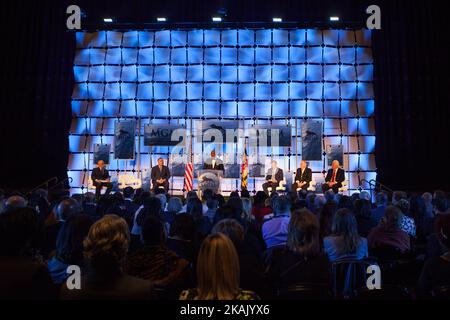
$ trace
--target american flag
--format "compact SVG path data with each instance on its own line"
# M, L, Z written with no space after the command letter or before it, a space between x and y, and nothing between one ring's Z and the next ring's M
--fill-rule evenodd
M184 179L185 177L184 189L188 192L193 190L193 180L194 172L192 160L192 144L190 144L188 158L187 164L186 165L185 174Z

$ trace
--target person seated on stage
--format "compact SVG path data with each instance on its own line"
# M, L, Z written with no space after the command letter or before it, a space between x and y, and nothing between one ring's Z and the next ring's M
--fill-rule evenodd
M151 169L151 177L153 189L154 191L158 189L159 187L163 187L166 192L168 191L169 187L169 183L168 181L170 177L170 171L168 167L164 165L164 161L163 158L159 158L157 161L158 164Z
M297 169L295 177L295 181L292 186L292 191L297 192L297 189L307 190L310 186L310 184L312 180L312 171L311 169L307 167L307 164L305 160L302 160L300 166L301 167Z
M340 190L338 189L342 187L342 182L345 181L345 171L339 167L340 165L339 161L335 159L332 163L332 168L328 170L328 171L327 175L325 179L325 183L322 185L322 189L324 193L328 190L331 189L336 193Z
M266 175L266 182L262 185L263 189L266 194L269 194L268 187L272 188L272 191L275 191L276 187L278 187L281 180L282 182L283 178L283 170L277 166L277 161L273 160L271 162L271 167L268 171Z
M208 170L219 170L224 171L224 166L222 160L216 157L216 153L215 150L212 150L210 156L211 154L210 158L207 159L204 164L203 169Z
M95 193L97 201L99 199L102 187L106 187L107 189L105 195L107 195L110 193L113 186L111 182L110 181L110 176L108 171L105 167L105 164L103 160L99 160L97 163L97 167L92 170L91 177L93 184L96 188L96 192Z

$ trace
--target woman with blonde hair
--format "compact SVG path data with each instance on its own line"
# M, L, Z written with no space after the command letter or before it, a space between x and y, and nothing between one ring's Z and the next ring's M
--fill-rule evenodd
M221 233L216 233L208 236L203 242L199 252L197 263L197 275L198 283L197 288L185 290L180 294L180 300L259 300L259 297L254 293L250 291L246 291L239 288L240 276L239 259L235 248L232 242L228 237Z
M84 256L86 260L86 269L82 269L81 276L81 288L77 290L68 290L67 284L63 285L61 293L61 298L70 300L77 299L152 299L152 283L146 280L142 280L128 275L123 272L123 266L128 250L130 239L129 229L125 220L116 215L106 215L92 225L86 238L83 243L84 247Z

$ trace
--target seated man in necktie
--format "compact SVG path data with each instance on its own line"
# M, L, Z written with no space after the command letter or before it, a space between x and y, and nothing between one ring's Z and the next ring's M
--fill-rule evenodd
M216 157L216 153L215 150L212 150L209 158L205 161L203 169L208 170L219 170L224 171L224 166L222 160Z
M322 186L322 189L324 193L328 190L331 189L335 192L333 193L338 193L340 188L342 187L342 182L346 181L345 180L345 172L344 170L340 168L340 164L338 160L334 160L332 163L332 168L328 170L325 180L325 182Z
M312 171L311 169L307 167L307 164L305 160L302 160L300 166L301 167L297 169L294 182L292 186L292 191L296 192L299 188L303 190L307 190L309 187L312 180Z
M168 167L164 165L164 159L160 157L157 161L157 165L152 168L151 171L151 177L153 189L154 191L159 188L162 187L167 192L169 188L169 185L170 171Z
M105 167L104 161L100 159L97 163L97 167L92 170L91 177L94 186L95 186L96 190L95 195L97 200L99 199L102 187L106 187L107 188L105 194L105 196L109 194L113 186L110 180L110 176L108 171Z
M266 194L269 194L269 188L274 191L279 185L280 181L284 180L283 179L283 170L277 166L277 161L273 160L272 160L271 164L271 168L268 171L266 177L266 182L262 185L263 189Z

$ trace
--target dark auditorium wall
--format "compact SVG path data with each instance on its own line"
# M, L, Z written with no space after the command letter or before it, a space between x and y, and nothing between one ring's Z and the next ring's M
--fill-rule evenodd
M65 31L65 10L68 4L79 4L87 13L87 22L92 23L110 15L121 21L149 22L158 15L167 16L171 21L192 22L208 21L219 7L228 7L228 21L270 21L272 16L281 16L286 21L316 22L326 20L329 15L339 15L342 20L364 23L365 17L364 8L369 4L379 4L382 10L382 30L374 32L375 87L376 109L376 155L379 181L395 189L416 190L449 189L450 171L445 167L447 163L449 100L448 76L449 66L448 29L445 10L434 1L419 0L415 1L310 0L272 1L268 0L202 1L138 0L88 1L45 0L32 2L18 1L2 1L0 15L3 26L1 61L1 146L0 187L19 188L30 188L52 176L66 177L68 150L68 132L70 125L70 99L73 85L72 64L74 53L74 35Z

